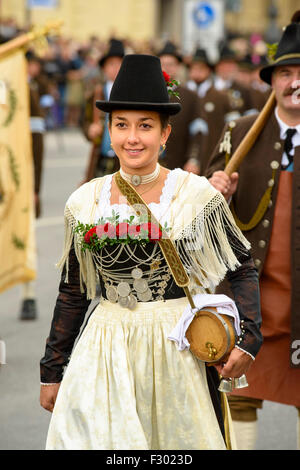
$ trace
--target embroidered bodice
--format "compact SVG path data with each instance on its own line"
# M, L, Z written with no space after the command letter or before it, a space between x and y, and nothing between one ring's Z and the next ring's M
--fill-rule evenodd
M93 253L93 258L98 270L102 296L112 302L118 302L122 307L134 309L137 302L146 302L154 300L163 300L182 297L185 295L183 290L176 285L158 243L149 243L144 246L135 244L119 244L102 248L98 254ZM112 176L111 174L105 181L99 198L95 215L95 224L102 217L106 219L113 216L113 214L119 214L121 221L136 215L132 207L126 204L110 204ZM178 169L169 172L166 178L159 203L150 203L149 208L161 225L170 224L170 213L168 209L175 191L178 176L182 170Z

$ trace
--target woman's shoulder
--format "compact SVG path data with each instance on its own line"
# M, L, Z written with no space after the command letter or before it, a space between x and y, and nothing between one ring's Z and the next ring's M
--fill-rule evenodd
M105 181L110 175L107 176L96 178L88 182L83 184L74 191L71 194L67 200L66 205L70 210L77 210L83 206L95 200Z

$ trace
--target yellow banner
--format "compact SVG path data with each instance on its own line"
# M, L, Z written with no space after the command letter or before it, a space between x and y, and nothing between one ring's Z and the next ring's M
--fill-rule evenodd
M30 127L29 92L27 77L27 63L22 49L18 49L0 59L0 293L17 284L29 281L36 278L36 253L34 223L33 178L33 164Z

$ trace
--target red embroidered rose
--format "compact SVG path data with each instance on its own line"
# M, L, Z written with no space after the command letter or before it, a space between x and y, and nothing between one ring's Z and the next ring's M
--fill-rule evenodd
M96 227L91 228L87 233L86 233L84 237L84 241L89 244L92 242L91 238L95 238L96 232Z
M168 74L164 71L162 71L163 75L167 85L168 85L168 84L170 81L170 75Z
M147 231L147 236L146 236L149 240L151 242L155 242L159 241L162 237L162 232L160 228L156 225L149 222L147 223L141 224L141 229L145 230L146 233Z
M103 225L99 225L96 227L96 231L97 235L99 238L100 239L104 236L110 238L116 238L116 227L109 223L107 223Z
M110 221L114 218L109 218L110 222L99 224L91 228L91 225L85 225L79 222L75 230L76 233L80 233L82 235L84 242L82 246L83 251L87 249L93 251L101 248L107 245L111 245L121 243L129 244L132 243L154 243L159 241L162 237L163 233L159 226L151 222L139 224L141 223L130 224L134 220L131 217L130 221L118 222L120 216L117 216L115 225ZM166 230L170 230L167 227Z
M128 235L133 239L140 235L141 227L140 225L130 225L128 229Z
M119 223L116 227L116 236L119 238L124 238L126 239L128 235L128 232L129 224L124 222L123 223Z

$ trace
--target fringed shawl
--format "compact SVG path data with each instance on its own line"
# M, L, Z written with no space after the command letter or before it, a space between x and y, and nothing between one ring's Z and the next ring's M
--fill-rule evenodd
M179 196L174 201L171 208L172 229L170 237L174 241L181 259L195 287L200 285L205 289L212 291L224 278L228 270L234 271L240 264L237 258L237 254L245 254L250 248L250 244L236 225L233 217L225 198L209 182L205 177L200 177L192 173L183 172L182 178L179 178L175 195L179 192Z
M249 243L236 225L228 205L222 195L212 187L206 178L182 171L179 175L175 192L169 208L171 230L168 234L175 244L182 261L191 279L191 286L201 286L212 291L224 278L228 270L235 270L240 264L236 256L237 251L246 252L251 248ZM106 177L102 177L85 184L72 193L65 206L65 240L63 254L57 266L62 269L66 264L66 277L64 281L68 282L68 255L73 244L80 267L81 290L86 286L87 296L90 300L96 296L97 273L91 252L87 250L82 251L78 234L73 231L78 222L85 223L95 223L96 200L100 198L100 193Z

